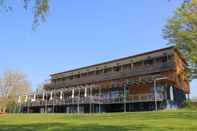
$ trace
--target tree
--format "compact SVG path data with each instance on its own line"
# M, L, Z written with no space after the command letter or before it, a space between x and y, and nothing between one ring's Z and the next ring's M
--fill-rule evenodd
M182 52L186 59L188 63L188 75L190 79L190 80L195 79L197 78L197 0L186 0L188 1L184 1L181 6L177 7L177 8L174 14L167 22L164 29L163 30L163 34L164 38L168 40L169 42L168 44L174 45Z
M18 97L25 94L28 94L31 90L30 86L27 80L25 75L23 73L15 71L8 70L4 72L0 80L0 107L4 109L4 112L6 108L7 110L11 109L16 105Z
M40 94L44 92L45 92L44 86L46 83L47 82L44 82L40 83L36 89L36 93Z
M24 6L22 7L26 10L30 8L33 10L33 29L35 29L40 23L41 22L45 21L46 19L47 14L49 10L49 1L47 0L0 0L0 7L6 11L11 11L13 10L15 5L19 5L20 4Z

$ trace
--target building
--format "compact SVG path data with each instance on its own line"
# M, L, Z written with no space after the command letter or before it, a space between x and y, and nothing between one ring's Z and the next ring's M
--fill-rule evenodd
M51 79L49 83L45 84L44 88L45 90L36 94L33 94L26 98L25 102L22 104L24 112L68 112L72 113L77 112L83 112L87 113L92 112L112 112L135 111L154 110L168 108L176 108L181 107L186 97L190 92L189 84L185 69L187 64L180 52L175 47L170 47L148 52L127 57L105 62L59 73L51 74Z

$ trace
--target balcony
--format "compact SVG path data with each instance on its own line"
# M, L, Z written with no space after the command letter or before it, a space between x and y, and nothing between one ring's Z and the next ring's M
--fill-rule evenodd
M84 84L96 82L109 80L113 80L123 78L133 77L134 76L147 74L152 73L160 72L176 68L174 63L172 62L168 62L158 65L150 66L146 66L130 70L126 71L118 72L111 72L98 75L94 74L96 75L91 76L83 77L71 80L63 81L65 82L50 83L45 85L46 89L55 88L66 87L79 85Z
M71 97L66 99L60 100L61 99L46 100L48 101L37 100L33 102L28 102L23 104L25 105L22 106L28 107L51 106L69 105L86 104L110 104L125 103L129 103L146 102L153 102L155 99L153 93L145 93L147 94L130 95L126 97L101 97L97 96L79 97L71 98ZM162 94L156 95L156 101L160 101L164 100L164 96Z

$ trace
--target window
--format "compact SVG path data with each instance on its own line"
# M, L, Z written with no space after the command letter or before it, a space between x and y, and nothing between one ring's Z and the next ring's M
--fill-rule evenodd
M161 56L156 58L156 63L163 63L167 62L167 56Z
M123 71L127 71L131 70L131 64L126 64L124 65L123 65L122 69L123 67Z
M69 76L69 79L72 80L73 80L73 76Z
M171 54L172 55L168 55L168 61L172 61L174 56Z
M142 66L144 64L142 63L144 62L141 61L133 63L133 67L136 68L138 68Z
M121 66L117 66L113 68L114 71L119 72L121 70Z
M65 77L64 79L65 81L69 80L69 77Z
M81 77L86 77L87 75L87 73L83 73L82 72Z
M78 74L74 77L79 78L80 78L80 74Z
M57 80L55 79L53 79L52 82L56 83Z
M164 63L167 62L167 56L163 56L162 59L163 64Z
M65 78L62 78L63 83L65 80Z
M103 70L97 70L96 73L96 75L102 74L103 72Z
M92 72L88 72L88 76L91 76L95 74L95 71L90 71Z
M104 73L112 72L112 68L106 68L105 70L104 68Z
M153 65L153 61L154 63L153 59L148 59L144 61L144 65L146 66L150 66Z

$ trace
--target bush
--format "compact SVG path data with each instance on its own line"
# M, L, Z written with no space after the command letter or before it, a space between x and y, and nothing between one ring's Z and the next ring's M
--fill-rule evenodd
M193 104L191 100L185 100L184 105L185 108L192 109L196 109L195 105Z
M7 104L7 112L10 113L15 113L17 108L17 105L15 101L11 100L9 100Z

